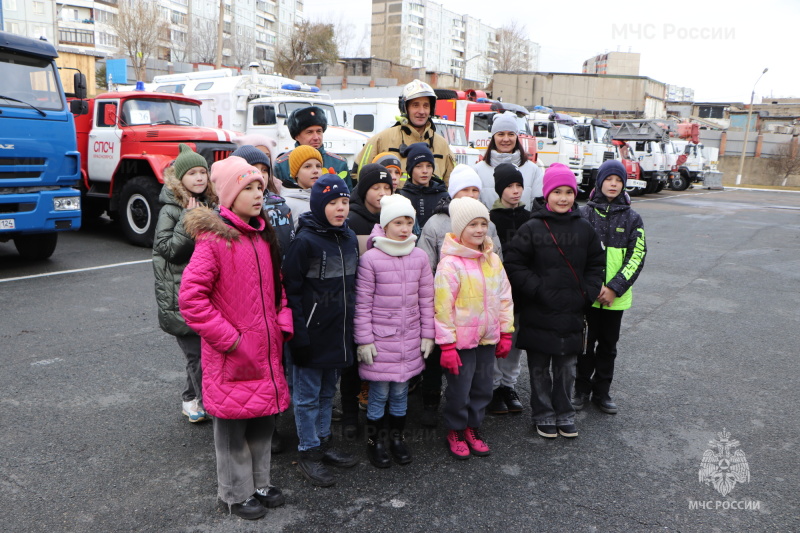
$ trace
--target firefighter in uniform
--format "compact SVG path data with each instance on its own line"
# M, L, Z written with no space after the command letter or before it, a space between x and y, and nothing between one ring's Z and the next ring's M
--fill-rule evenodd
M408 146L421 142L426 143L434 156L434 174L448 183L450 173L455 166L455 159L446 140L436 132L431 119L435 110L436 96L430 85L419 80L414 80L405 86L399 100L401 119L393 126L371 137L355 160L354 174L358 174L358 169L371 162L376 155L385 152L391 152L398 156L404 169L406 164L405 151ZM408 176L404 175L400 183L404 183Z
M325 151L323 144L323 135L327 128L327 119L324 111L315 105L310 107L294 109L287 120L287 125L290 135L296 141L294 146L308 145L318 150L322 156L324 169L331 169L345 181L351 190L353 186L346 159L338 154ZM289 173L289 157L291 150L282 154L276 159L274 173L286 185L290 187L298 187Z

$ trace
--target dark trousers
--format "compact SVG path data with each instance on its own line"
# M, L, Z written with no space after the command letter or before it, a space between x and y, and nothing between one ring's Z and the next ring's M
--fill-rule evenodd
M493 380L496 345L482 345L472 349L458 350L462 365L459 369L459 374L455 375L445 370L448 385L446 391L443 418L445 427L451 430L463 430L468 427L479 428L484 420L485 409L491 401L493 393Z
M420 388L422 392L424 404L429 405L434 404L438 406L442 392L442 380L443 370L440 364L441 350L439 345L435 345L433 350L429 356L425 361L425 367L422 373L422 381Z
M202 398L202 380L201 357L201 340L199 335L193 334L183 336L176 336L177 343L185 355L186 361L186 369L187 377L185 387L182 396L182 400L186 402L193 400Z
M617 343L619 339L623 310L609 310L592 307L587 314L588 329L586 353L580 354L578 358L575 391L579 394L591 394L596 398L602 400L610 399L609 391L613 377L615 360L617 353Z
M575 379L576 355L554 355L538 353L527 351L531 389L531 403L533 420L536 425L565 425L574 423L575 411L571 401L571 394Z
M342 369L340 377L340 387L343 422L346 424L357 424L359 411L358 402L358 396L361 390L361 379L358 370L358 361L350 366Z

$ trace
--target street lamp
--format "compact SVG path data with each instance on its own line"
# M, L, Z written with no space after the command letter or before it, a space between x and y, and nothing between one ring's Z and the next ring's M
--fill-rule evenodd
M752 112L756 85L761 78L769 69L765 68L754 84L751 96L750 105L748 111L743 144L740 159L738 172L736 180L738 186L741 182L746 151L749 133L749 128Z

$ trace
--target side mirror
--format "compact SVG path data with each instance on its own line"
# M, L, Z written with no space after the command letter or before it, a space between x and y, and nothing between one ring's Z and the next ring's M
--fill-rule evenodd
M87 100L70 100L69 105L70 103L70 112L74 115L83 115L88 114L88 108L89 108Z
M73 79L73 84L75 97L82 100L87 98L87 83L85 75L79 72L74 74Z

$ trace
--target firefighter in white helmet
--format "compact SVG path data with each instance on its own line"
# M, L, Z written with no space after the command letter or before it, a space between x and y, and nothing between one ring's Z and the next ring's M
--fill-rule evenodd
M376 154L390 152L398 155L404 170L406 160L404 153L407 147L414 143L425 142L434 155L434 175L448 182L450 173L455 165L455 159L446 140L436 132L431 119L434 113L436 101L436 94L430 85L420 80L414 80L405 86L399 100L401 116L396 124L370 138L356 158L354 172L372 161ZM402 182L404 183L406 177L404 174Z

